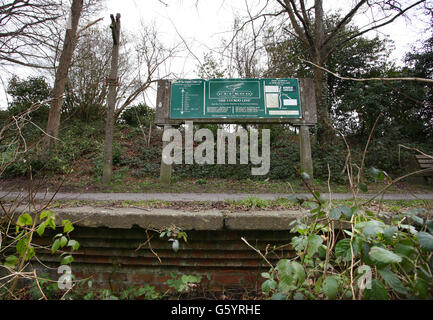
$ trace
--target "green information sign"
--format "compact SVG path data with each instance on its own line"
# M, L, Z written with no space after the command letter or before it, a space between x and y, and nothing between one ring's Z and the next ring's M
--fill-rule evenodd
M298 79L218 79L207 81L199 79L197 80L177 80L172 83L171 90L170 119L230 119L243 118L248 119L287 118L294 118L298 119L302 117Z

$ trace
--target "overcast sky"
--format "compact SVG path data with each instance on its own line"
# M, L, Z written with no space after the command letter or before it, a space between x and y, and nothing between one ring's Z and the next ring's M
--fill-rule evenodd
M107 7L106 14L120 12L122 16L122 28L133 30L139 27L140 19L147 23L154 22L166 37L164 39L179 40L176 30L190 43L198 53L208 51L206 47L213 48L219 45L219 39L223 36L229 37L232 24L235 15L246 16L245 0L199 0L197 7L194 0L163 0L167 6L157 0L107 0ZM382 28L377 32L371 32L368 36L381 35L388 35L396 43L396 51L392 57L397 60L401 60L403 54L410 50L411 45L422 37L427 25L416 19L409 21L403 18L399 18L392 24ZM324 8L340 9L346 12L352 1L348 0L327 0ZM253 12L258 10L264 2L259 0L247 0ZM368 23L365 16L356 18L357 25L362 25ZM199 53L197 57L203 57Z
M126 31L133 31L139 29L141 20L146 24L154 23L161 35L164 42L168 44L180 43L179 33L184 39L197 58L203 59L203 54L221 45L221 37L229 38L235 15L246 16L245 0L200 0L196 6L196 0L107 0L106 11L101 15L105 18L101 25L108 26L110 22L109 14L122 13L122 29ZM389 26L381 28L379 32L381 36L389 36L395 43L396 49L391 57L398 63L401 63L404 54L410 50L413 45L425 35L426 24L414 18L411 23L403 18L400 18ZM197 77L196 71L198 63L190 54L183 61L173 65L175 72L183 71L182 77L187 78ZM332 11L339 8L346 12L352 1L346 0L332 0ZM253 12L259 9L263 1L257 0L248 0ZM368 22L365 17L355 19L357 26ZM4 92L0 92L0 102L4 103ZM375 36L377 32L372 32L368 36ZM326 0L326 5L330 4L330 0ZM20 72L21 77L27 72ZM3 76L3 81L9 80ZM152 93L150 100L154 100ZM169 4L164 6L163 2ZM153 105L152 101L148 101Z
M140 19L145 23L155 23L165 42L174 44L180 41L179 33L186 42L196 57L202 59L204 54L219 46L222 38L229 39L232 34L231 30L235 16L247 16L245 0L200 0L196 6L196 0L108 0L107 4L106 17L111 13L122 13L122 28L129 31L133 31L140 27ZM391 58L400 64L405 53L409 51L416 41L422 38L427 25L416 19L409 21L403 18L399 18L391 25L382 28L377 32L372 32L367 35L372 37L378 34L383 37L387 36L395 42L396 48ZM182 78L196 78L198 61L190 55L185 58L183 63L179 62L174 68L179 67L174 72L182 72ZM327 0L326 5L333 10L342 10L343 15L349 9L352 1L346 0L333 0L331 6L327 5L332 1ZM255 0L247 0L253 13L260 9L265 1ZM368 24L369 20L365 15L354 21L359 26ZM147 99L154 100L153 93ZM108 23L108 17L104 22ZM147 102L152 105L152 101Z

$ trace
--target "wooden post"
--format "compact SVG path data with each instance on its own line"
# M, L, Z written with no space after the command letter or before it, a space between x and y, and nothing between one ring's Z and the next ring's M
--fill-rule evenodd
M164 131L170 129L172 125L168 125L167 120L169 119L170 109L171 86L170 81L166 80L158 80L157 101L155 120L155 123L164 124ZM166 165L161 156L160 182L164 184L171 184L172 165ZM168 143L169 142L163 142L163 150Z
M107 81L107 85L109 86L107 100L106 128L105 132L104 161L102 182L105 186L112 179L112 160L113 154L112 150L113 146L114 112L117 95L117 90L118 82L117 84L119 54L120 40L120 14L117 14L115 19L113 15L111 15L112 24L111 25L113 41L112 56L110 77Z
M164 163L163 158L162 156L161 158L160 178L160 182L164 184L170 184L171 182L172 169L172 165L168 165ZM170 129L171 129L171 125L164 125L164 131ZM169 142L163 142L163 150L168 143Z
M299 79L300 89L300 93L302 112L302 120L297 124L299 127L299 135L300 155L301 169L310 175L311 179L313 179L313 166L311 148L310 132L309 131L310 126L317 123L317 106L315 92L315 87L313 79L301 78L303 79Z
M309 130L309 126L300 126L299 129L299 135L300 151L301 169L310 175L311 179L313 179L313 173L314 175L313 166L311 148L310 135Z

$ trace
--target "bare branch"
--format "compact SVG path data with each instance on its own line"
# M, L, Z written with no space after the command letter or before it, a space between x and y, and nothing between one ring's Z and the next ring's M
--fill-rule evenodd
M310 61L305 60L299 57L298 57L301 61L312 65L317 68L330 74L342 80L357 81L357 82L378 81L387 81L385 82L394 81L413 81L427 83L433 83L433 79L424 78L410 77L385 78L358 78L344 77L337 74L329 70Z

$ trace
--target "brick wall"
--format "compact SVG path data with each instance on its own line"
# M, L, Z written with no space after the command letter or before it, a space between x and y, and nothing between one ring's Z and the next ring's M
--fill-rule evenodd
M289 243L291 235L288 231L235 231L231 230L209 231L187 231L188 243L180 241L180 250L176 253L171 248L172 243L167 238L161 239L158 233L136 227L128 230L122 229L94 228L77 227L72 234L72 238L80 242L81 247L74 255L75 260L72 264L72 272L78 280L93 277L93 283L100 288L110 288L114 290L127 287L148 284L155 286L161 289L171 273L178 273L204 276L202 284L206 289L217 290L233 288L244 288L253 289L259 287L262 281L260 273L270 269L260 256L242 241L241 237L246 238L250 244L264 252L268 249L268 258L273 264L282 258L289 258L293 256L293 251L285 245ZM60 259L58 254L54 255L49 251L40 250L37 255L42 264L37 268L56 277L56 269L59 265ZM35 239L39 244L49 246L52 242L53 233L42 239ZM272 248L277 247L285 246L272 253Z

